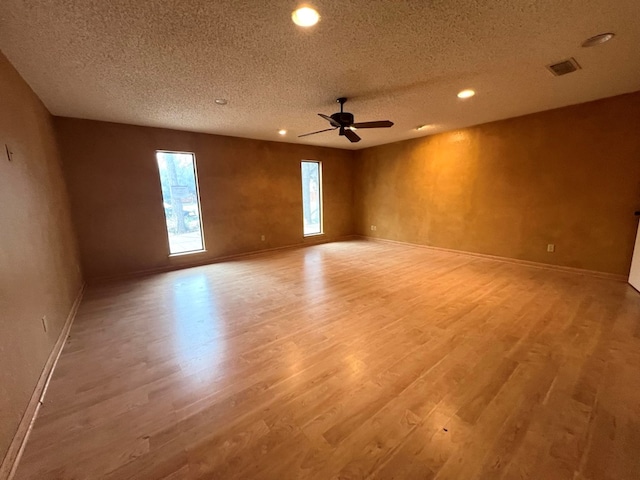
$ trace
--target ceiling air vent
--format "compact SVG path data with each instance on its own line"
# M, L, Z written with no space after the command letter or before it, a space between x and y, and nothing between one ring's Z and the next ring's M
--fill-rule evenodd
M576 61L573 57L563 61L546 66L551 72L555 76L561 76L581 69L580 65Z

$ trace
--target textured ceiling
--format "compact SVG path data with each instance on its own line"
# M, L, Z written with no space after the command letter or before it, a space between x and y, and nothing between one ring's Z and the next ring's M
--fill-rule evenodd
M54 115L67 116L246 137L348 148L361 148L640 90L640 0L317 0L312 2L321 14L320 24L306 30L292 24L290 17L296 1L262 0L3 0L0 4L0 48ZM360 131L363 141L353 145L333 131L298 140L297 135L328 127L316 114L337 112L336 96L349 96L348 108L359 122L390 118L396 125L390 129ZM574 56L583 69L563 77L553 77L544 66ZM587 37L610 30L618 34L610 43L588 49L579 46ZM462 88L474 88L478 95L464 102L455 96ZM435 129L416 132L413 128L421 124L437 124ZM228 98L228 106L215 105L214 98ZM288 130L286 138L276 134L282 127Z

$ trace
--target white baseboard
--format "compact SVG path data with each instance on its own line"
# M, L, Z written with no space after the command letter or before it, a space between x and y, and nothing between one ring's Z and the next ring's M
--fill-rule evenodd
M311 237L305 237L302 243L268 248L252 251L197 260L130 272L126 273L88 278L87 282L92 285L97 284L109 283L123 280L173 271L189 268L203 266L255 256L260 256L272 253L303 248L321 244L350 240L360 237L356 235L330 236L319 235Z
M369 241L404 245L462 255L484 258L533 267L566 272L623 282L627 282L628 277L617 274L584 269L572 267L550 264L499 256L451 249L407 242L387 239L362 235L357 235L358 238Z

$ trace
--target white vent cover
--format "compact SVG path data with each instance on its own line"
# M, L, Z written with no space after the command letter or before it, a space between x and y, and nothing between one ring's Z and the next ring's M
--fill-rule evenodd
M560 76L577 71L582 68L573 57L566 60L546 66L549 70L555 76Z

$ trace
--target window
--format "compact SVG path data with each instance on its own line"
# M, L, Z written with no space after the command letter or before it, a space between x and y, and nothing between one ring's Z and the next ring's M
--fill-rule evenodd
M322 234L322 214L321 173L320 162L314 161L301 161L302 175L303 220L303 230L304 236Z
M204 250L204 245L200 215L200 207L195 164L195 155L191 153L157 151L156 155L160 177L170 254L178 254L198 252Z

